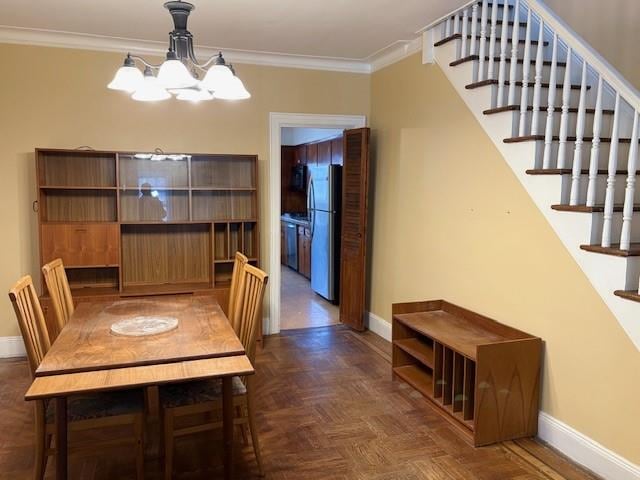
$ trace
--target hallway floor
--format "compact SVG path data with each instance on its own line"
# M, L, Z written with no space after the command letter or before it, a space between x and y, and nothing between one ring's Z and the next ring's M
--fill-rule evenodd
M309 280L285 266L281 266L281 317L280 322L281 330L322 327L339 324L339 307L330 303L311 290Z

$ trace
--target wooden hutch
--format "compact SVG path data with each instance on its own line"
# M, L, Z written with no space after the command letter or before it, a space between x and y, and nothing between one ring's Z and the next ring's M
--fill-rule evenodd
M257 155L159 154L107 151L36 149L36 159L41 265L59 257L63 260L74 298L115 297L186 293L215 295L225 307L233 264L234 253L238 250L246 254L255 266L259 262L258 186ZM46 310L48 302L46 291L42 300Z

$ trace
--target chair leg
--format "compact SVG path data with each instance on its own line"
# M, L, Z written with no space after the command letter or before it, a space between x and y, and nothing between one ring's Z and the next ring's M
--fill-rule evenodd
M46 433L46 428L45 407L43 401L35 401L35 442L36 440L35 456L34 479L37 480L42 480L46 469L47 457L46 451L51 438Z
M144 480L144 416L140 415L135 418L134 424L134 432L136 443L136 464L137 480Z
M163 413L163 424L164 430L163 434L164 444L164 476L165 480L171 480L173 473L174 438L174 422L173 411L170 409L165 409Z
M247 381L247 406L249 423L252 441L258 467L258 472L261 477L264 475L258 437L258 433L255 421L255 406L254 383L253 377L249 377Z
M240 432L243 442L244 445L248 445L248 428L246 424L240 424L239 427ZM244 417L244 406L239 404L236 408L236 415L239 419L240 418Z

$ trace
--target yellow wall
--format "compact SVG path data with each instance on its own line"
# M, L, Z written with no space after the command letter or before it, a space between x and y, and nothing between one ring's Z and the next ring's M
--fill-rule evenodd
M637 47L638 39L638 23L640 19L640 2L636 0L543 0L547 5L575 31L582 37L626 78L631 83L640 90L640 51Z
M640 417L640 355L579 268L437 65L422 65L418 54L375 73L372 78L371 126L374 146L373 167L375 174L372 208L371 311L389 322L392 303L442 298L541 337L546 342L541 409L634 462L640 464L640 431L637 424Z
M166 151L258 154L260 159L261 220L266 225L268 141L268 112L288 112L346 114L368 114L370 95L370 77L365 75L240 65L236 69L253 96L251 100L235 103L217 101L196 105L171 100L156 104L140 104L119 93L107 90L106 86L124 57L118 54L0 44L0 56L6 66L0 76L0 159L2 167L0 178L0 224L5 227L0 239L0 285L4 293L0 302L0 336L18 335L19 331L6 293L12 283L25 273L37 275L39 263L36 236L36 215L30 207L35 198L34 153L35 147L68 148L89 145L97 149L150 150L159 147ZM263 265L267 265L268 236L263 228L262 235Z

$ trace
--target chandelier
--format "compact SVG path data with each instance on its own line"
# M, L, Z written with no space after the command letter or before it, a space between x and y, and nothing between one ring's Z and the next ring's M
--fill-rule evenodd
M193 36L187 29L188 14L195 8L192 4L178 0L165 2L164 6L171 14L174 24L174 30L169 33L169 46L165 61L159 65L151 64L141 57L127 54L123 64L116 73L108 88L129 93L135 101L155 101L166 100L174 95L177 99L195 102L216 99L237 100L250 98L250 94L236 75L233 66L225 62L221 52L203 63L198 62L195 55L193 43ZM144 68L142 72L135 63L140 62Z

